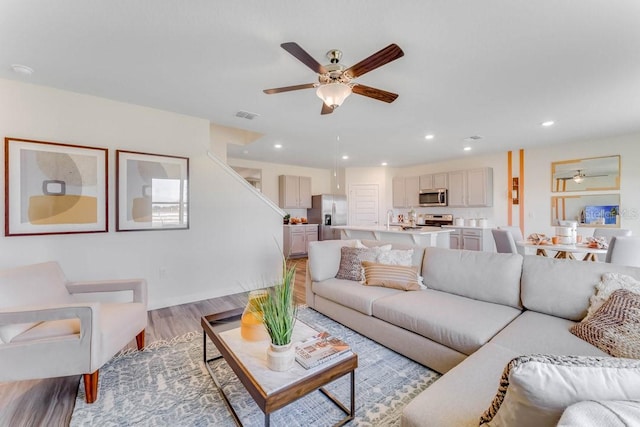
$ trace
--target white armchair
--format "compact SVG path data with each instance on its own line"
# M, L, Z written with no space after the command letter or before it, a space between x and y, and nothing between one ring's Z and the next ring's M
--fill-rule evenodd
M147 292L145 279L84 282L68 282L59 266L55 261L0 271L0 369L0 381L13 381L83 374L87 403L93 403L97 397L99 369L135 337L138 349L144 348L144 330L147 324ZM128 295L128 302L81 302L77 295L85 293L110 293L125 291Z

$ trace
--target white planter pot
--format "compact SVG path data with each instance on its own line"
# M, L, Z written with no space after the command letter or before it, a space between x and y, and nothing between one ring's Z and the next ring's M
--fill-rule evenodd
M286 345L277 345L271 344L267 349L267 365L269 369L276 371L285 371L291 369L295 361L295 353L291 343Z

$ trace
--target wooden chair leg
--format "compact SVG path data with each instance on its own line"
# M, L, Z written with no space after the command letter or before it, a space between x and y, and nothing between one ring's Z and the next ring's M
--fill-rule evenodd
M145 342L145 330L143 329L136 337L136 342L138 350L142 350L144 348Z
M97 370L90 374L83 374L85 390L86 398L86 402L89 404L94 403L97 397L98 387L99 374L99 370Z

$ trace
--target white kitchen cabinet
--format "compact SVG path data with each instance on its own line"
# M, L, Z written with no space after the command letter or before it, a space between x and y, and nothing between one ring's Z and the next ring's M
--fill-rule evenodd
M392 191L393 207L398 208L407 208L419 206L419 201L420 181L418 176L412 176L410 177L394 177L392 180Z
M419 186L420 190L427 189L448 189L448 173L437 173L435 174L427 174L419 176Z
M450 172L448 174L448 205L451 207L488 207L493 206L493 177L492 168L478 168L466 170Z
M309 177L286 175L279 175L279 206L284 209L291 208L303 208L307 209L312 207L311 202L311 178Z
M289 257L306 256L308 252L308 248L309 242L316 241L318 240L318 225L305 225L299 224L297 225L284 225L283 230L284 256Z
M450 234L450 249L460 249L476 251L494 251L493 237L490 228L461 227L463 228L453 228L453 230Z

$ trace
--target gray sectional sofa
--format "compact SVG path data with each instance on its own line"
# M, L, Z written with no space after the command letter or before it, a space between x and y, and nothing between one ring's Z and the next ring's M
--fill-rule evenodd
M402 426L477 426L481 415L489 406L496 393L502 372L510 360L520 355L537 354L607 356L604 352L571 334L569 328L586 315L590 297L604 272L619 272L640 279L640 269L593 262L558 260L545 257L445 249L394 244L394 249L413 249L413 264L419 267L427 289L416 291L405 291L382 287L363 286L358 282L334 278L339 269L342 246L355 246L355 240L310 242L306 286L306 301L309 306L368 337L444 375L406 406L402 416ZM367 246L380 245L380 242L365 242Z

